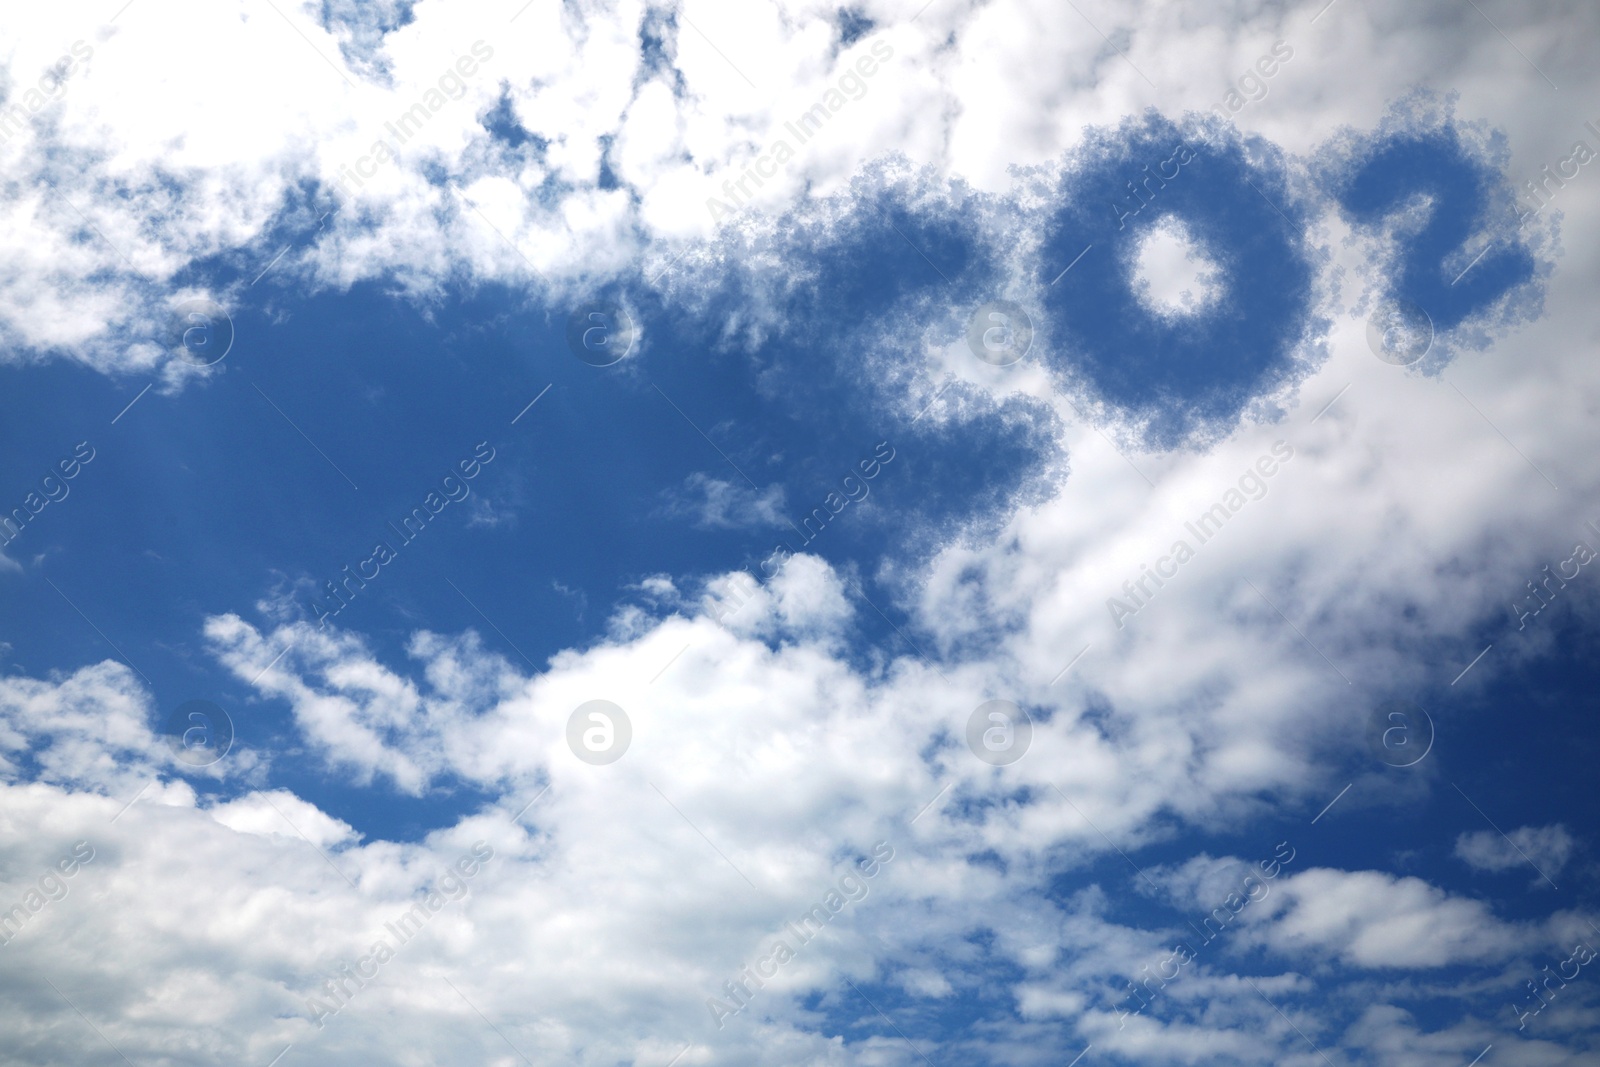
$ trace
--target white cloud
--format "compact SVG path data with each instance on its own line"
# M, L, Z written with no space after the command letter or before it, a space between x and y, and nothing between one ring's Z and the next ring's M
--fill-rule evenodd
M661 8L637 2L460 6L425 0L407 7L355 10L232 1L193 11L137 6L102 24L73 8L12 7L0 19L9 45L0 62L17 97L78 41L82 44L62 88L0 145L0 174L21 189L6 213L10 272L0 278L0 328L23 359L54 352L122 373L155 369L175 276L198 260L219 256L234 279L217 278L215 295L226 303L261 300L251 279L289 243L275 276L333 288L385 276L418 293L458 275L565 287L643 259L667 265L688 242L713 232L706 204L777 139L878 47L893 53L758 195L765 206L835 191L886 148L994 191L1008 187L1010 166L1047 163L1076 143L1085 124L1115 122L1148 106L1207 111L1275 40L1288 39L1296 54L1235 120L1301 152L1344 123L1367 126L1420 78L1462 89L1462 111L1519 131L1514 165L1535 173L1550 138L1571 139L1542 96L1548 88L1502 40L1452 8L1448 25L1419 11L1342 10L1310 25L1308 11L1239 13L1221 4L1178 12L1157 2L1080 12L1028 4L931 3L913 22L902 9L874 1L860 10L880 25L848 49L837 49L837 5L801 0L755 7L732 0L694 0L668 19ZM1582 77L1550 59L1594 14L1576 2L1510 28L1570 86ZM481 120L503 99L529 139L516 148L492 140ZM429 113L420 130L388 131L419 102ZM312 182L333 191L343 179L345 192L312 205L303 196ZM663 40L659 57L640 52L641 28ZM1356 87L1338 73L1359 61L1370 75ZM1562 206L1571 220L1588 211L1581 193ZM394 161L373 162L378 140L398 151ZM1125 44L1109 51L1086 19ZM603 162L623 187L600 188Z
M1133 285L1142 303L1157 314L1173 317L1199 314L1213 307L1224 296L1221 269L1195 241L1184 226L1169 216L1147 232L1136 251Z
M1455 842L1455 855L1474 870L1500 872L1530 865L1545 876L1556 877L1563 870L1576 848L1576 841L1562 824L1539 827L1526 826L1515 829L1505 836L1496 831L1478 831L1462 833ZM1543 878L1535 878L1536 884L1544 885Z
M284 789L267 792L253 792L231 801L210 808L211 815L218 822L240 833L271 834L301 837L322 848L349 841L357 835L351 826L327 815L314 806Z
M1329 219L1329 357L1297 394L1265 399L1241 428L1203 453L1120 454L1030 367L1008 377L908 330L905 404L948 364L994 395L1020 388L1055 402L1067 427L1073 477L979 542L944 541L921 571L890 567L919 648L982 650L929 665L913 652L848 647L855 604L841 573L805 555L753 590L724 574L707 583L714 602L741 601L723 625L682 603L692 575L646 579L653 610L618 611L607 639L526 673L471 634L413 633L402 664L386 662L362 634L222 613L203 622L211 651L241 682L290 709L311 757L347 785L419 795L465 780L492 798L417 844L360 839L349 824L281 788L203 803L152 732L156 704L125 667L100 663L61 677L0 679L0 853L22 884L79 836L104 846L64 900L9 946L20 973L48 975L135 1061L185 1058L266 1063L291 1041L329 1062L507 1057L477 1008L532 1057L592 1063L739 1062L886 1062L904 1047L825 1037L801 998L847 993L844 976L939 1000L993 979L979 945L1022 973L1009 989L1027 1025L1075 1027L1132 1060L1311 1062L1301 1039L1220 956L1169 988L1158 1011L1118 1031L1106 994L1160 956L1173 932L1116 922L1098 886L1061 900L1055 882L1109 853L1229 825L1269 809L1315 811L1336 789L1332 765L1363 750L1364 716L1344 678L1415 685L1481 624L1577 531L1595 491L1593 241L1570 241L1539 321L1432 379L1373 360L1352 304L1372 282L1363 255ZM417 292L454 276L532 281L525 255L561 289L703 232L701 206L856 56L834 51L835 4L688 4L660 69L646 72L637 30L661 11L629 2L464 9L424 0L407 26L384 33L246 2L177 9L137 3L97 30L68 6L15 5L2 16L9 82L18 86L81 35L95 53L49 107L5 145L0 330L17 359L64 351L101 369L150 371L171 281L204 256L235 264L237 299L293 221L302 239L275 270L314 289L390 274ZM899 6L865 4L896 56L766 194L774 204L835 189L886 148L987 189L1008 188L1007 166L1052 161L1092 122L1114 122L1146 105L1208 107L1271 40L1292 38L1297 55L1239 122L1305 152L1344 122L1367 127L1414 82L1461 87L1460 111L1512 130L1513 174L1534 173L1568 132L1539 79L1467 10L1337 5L1313 28L1314 4L1218 18L1225 5L1086 6L1119 55L1069 5L934 2L913 25ZM1550 942L1544 924L1501 920L1489 904L1381 871L1291 871L1237 933L1315 973L1251 977L1321 1043L1368 988L1330 971L1509 965ZM707 1026L703 1001L828 882L841 854L881 840L901 853L850 920L808 948L754 1012L725 1034ZM305 998L480 838L498 859L324 1031L305 1021ZM1125 630L1110 623L1103 602L1281 437L1296 458ZM319 232L320 207L282 212L300 180L333 182L480 37L495 55ZM82 1062L105 1051L67 1005L42 997L4 1009L4 1027L41 1062ZM968 714L990 695L1039 711L1029 755L1004 771L976 763L961 743ZM633 720L633 749L611 768L579 763L563 740L567 715L597 697L618 702ZM1417 1064L1475 1053L1475 1022L1417 1037L1409 1020L1372 1014L1349 1032L1352 1045L1387 1050L1404 1034ZM1593 24L1593 11L1575 3L1538 16L1496 12L1523 50L1546 61ZM742 503L706 480L702 522L780 513L772 490ZM1222 868L1205 856L1165 874L1173 892L1214 905ZM478 120L505 95L516 121L548 147L491 145ZM1565 191L1569 232L1593 232L1598 185ZM1550 827L1516 831L1560 867L1571 844ZM1594 74L1574 61L1555 71L1574 98L1592 98ZM1466 834L1460 858L1489 869L1505 856ZM1545 495L1513 439L1566 490ZM1520 654L1501 646L1464 686ZM707 252L684 259L683 273L726 266ZM598 188L603 156L625 187ZM437 166L466 200L428 180Z
M909 993L922 997L940 999L952 996L955 988L941 973L924 969L913 969L903 972L899 977L900 985Z
M689 516L697 527L705 529L744 529L784 527L790 524L784 513L787 506L785 488L779 484L770 485L764 490L697 472L688 477L682 487L669 501L667 510L670 515Z
M1119 1055L1198 1062L1222 1053L1245 1059L1300 1041L1218 957L1167 989L1155 1008L1119 1029L1108 1002L1124 982L1165 955L1174 931L1135 929L1111 920L1105 895L1093 887L1058 905L1039 896L1048 881L1107 850L1095 826L1128 843L1146 828L1125 813L1130 778L1114 768L1144 760L1168 783L1188 756L1138 742L1093 739L1064 711L1040 728L1020 778L999 777L954 747L924 763L914 751L940 720L958 730L969 710L959 693L907 659L870 684L805 638L775 649L700 618L666 617L625 642L561 654L544 674L527 678L468 636L415 635L406 674L381 664L358 638L291 623L265 635L234 617L211 620L213 649L246 682L292 637L295 648L259 677L259 690L285 700L334 765L354 764L414 792L451 773L487 786L498 798L416 844L358 840L348 825L281 788L203 807L188 788L162 783L111 823L122 801L41 785L4 787L16 821L0 824L0 849L51 846L31 829L46 810L62 844L85 837L100 851L64 903L5 949L50 976L135 1062L187 1046L198 1002L219 1056L267 1061L290 1042L334 1060L424 1047L446 1062L482 1060L500 1041L442 980L447 978L527 1055L598 1062L674 1055L688 1043L697 1062L757 1061L775 1053L820 1056L826 1044L799 1001L878 979L938 1001L986 980L970 939L992 937L997 954L1023 970L1013 992L1024 1025L1074 1025ZM1237 935L1291 955L1379 968L1506 960L1543 943L1526 928L1498 920L1482 904L1379 873L1318 870L1283 879ZM895 847L864 900L801 951L742 1016L717 1031L703 1003L835 881L840 858L866 852L876 840ZM496 858L319 1031L305 1003L344 963L354 965L476 839L490 843ZM563 729L572 707L598 696L621 703L634 722L633 748L610 768L579 763L566 748ZM1061 781L1094 826L1050 794L1025 806L1003 800L1017 781ZM795 558L807 605L837 582L821 561ZM1304 978L1260 975L1252 980L1275 1001L1307 993ZM1202 873L1231 863L1201 858L1187 868L1191 895L1207 889ZM847 1062L873 1062L879 1047L868 1041L851 1044ZM1297 1023L1321 1041L1326 1034L1298 1010ZM948 780L951 794L911 822ZM1002 856L1007 872L974 856Z
M1435 968L1457 963L1499 963L1549 940L1530 925L1501 921L1483 901L1454 896L1415 877L1398 877L1375 871L1342 871L1318 868L1290 876L1262 904L1261 918L1251 930L1261 941L1276 950L1296 955L1329 952L1356 966L1375 968Z
M260 754L241 749L229 763L198 767L178 761L169 736L157 735L162 726L152 699L129 667L117 662L107 661L47 680L18 676L0 678L0 780L34 780L114 795L131 795L158 775L179 768L214 777L227 774L253 779L262 769Z

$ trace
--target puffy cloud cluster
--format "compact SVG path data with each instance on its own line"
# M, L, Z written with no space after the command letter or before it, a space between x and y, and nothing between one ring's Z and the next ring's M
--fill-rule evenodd
M1494 829L1460 834L1455 845L1455 855L1475 871L1502 872L1530 864L1550 877L1559 876L1576 849L1577 842L1562 824L1539 827L1524 826L1503 835Z
M853 576L814 556L795 556L773 575L654 576L601 640L527 674L469 633L412 632L398 664L351 630L227 613L196 621L216 659L263 699L289 707L310 770L357 788L439 798L464 785L484 799L418 842L373 839L303 795L268 786L268 756L242 746L200 793L180 778L134 673L114 663L0 681L0 852L6 904L81 839L98 850L65 895L7 944L0 1013L21 1062L88 1062L109 1044L130 1058L343 1063L554 1059L586 1063L911 1062L916 1055L1028 1063L1083 1044L1134 1062L1316 1062L1308 1043L1387 1063L1465 1063L1491 1040L1533 1063L1593 1056L1594 1000L1578 989L1536 1041L1490 1025L1501 989L1582 932L1577 912L1518 920L1418 877L1331 867L1310 853L1136 1020L1118 1020L1116 998L1187 935L1182 919L1128 908L1148 876L1180 910L1214 908L1233 868L1204 857L1140 875L1123 856L1282 811L1311 816L1351 776L1350 806L1393 799L1362 753L1366 691L1450 681L1550 547L1570 540L1597 488L1586 359L1595 243L1574 244L1519 346L1549 354L1535 374L1517 359L1476 359L1426 377L1373 360L1357 313L1368 249L1326 220L1329 353L1319 368L1205 452L1147 452L1083 415L1034 367L1008 378L897 320L932 428L1016 393L1058 415L1073 477L992 516L992 537L935 536L929 561L886 560L909 621L898 646L866 647ZM1462 110L1516 130L1513 173L1566 133L1513 49L1454 9L1252 8L1222 26L1214 7L930 3L914 19L888 5L641 3L297 8L245 0L172 11L136 2L97 28L66 6L9 10L6 100L29 111L27 126L0 145L9 268L0 277L0 326L9 350L126 371L160 364L161 309L199 263L235 298L286 244L276 275L333 287L385 276L417 290L463 278L553 285L671 256L705 232L703 204L827 92L879 36L895 57L759 195L765 204L836 190L886 146L987 189L1005 187L1007 165L1055 160L1090 122L1113 123L1147 105L1209 107L1274 39L1294 39L1296 58L1236 120L1303 152L1341 123L1369 124L1418 77L1462 88ZM720 1031L704 1004L879 840L897 850L878 882ZM1123 627L1105 605L1282 437L1297 457ZM1034 716L1033 746L1020 764L996 769L965 751L967 716L988 697L1014 699ZM320 1029L306 1006L420 900L433 918ZM631 750L610 767L581 762L566 745L567 715L591 699L614 700L632 718ZM761 267L760 223L746 218L684 272ZM1574 92L1587 85L1550 20L1506 27ZM440 876L480 840L495 852L461 899L430 907ZM1560 826L1513 831L1514 848L1561 870L1579 844ZM78 36L94 50L36 110L25 88ZM1509 869L1505 841L1469 832L1454 849L1475 870ZM1423 1022L1378 1000L1419 991L1452 999L1453 1013ZM691 484L705 525L729 522L729 487ZM1600 187L1563 196L1568 226L1592 232ZM373 144L420 104L401 151L381 162ZM918 1021L915 1050L880 1026L879 1008ZM729 335L781 332L757 301ZM968 1027L939 1022L948 1003L983 1004ZM1151 292L1172 290L1172 258L1151 261ZM935 395L947 370L972 387Z
M385 278L422 295L443 282L501 280L554 295L577 281L646 264L653 278L715 227L706 203L744 175L800 117L820 107L826 118L785 165L745 190L762 210L837 190L886 148L990 190L1007 187L1009 167L1044 164L1075 143L1084 124L1112 124L1151 105L1172 114L1212 111L1276 41L1289 40L1295 59L1272 77L1270 96L1228 116L1300 153L1343 124L1370 125L1421 77L1460 88L1467 112L1519 133L1514 162L1532 174L1546 142L1569 137L1552 110L1523 103L1547 87L1527 81L1522 59L1455 9L1333 12L1248 10L1217 3L1176 11L1157 2L1101 11L935 2L914 15L877 0L846 10L813 0L754 5L718 0L449 5L441 0L375 5L230 2L179 9L134 5L91 16L76 8L14 8L3 15L6 135L0 147L11 268L0 282L0 326L15 358L69 357L112 371L149 371L167 359L170 306L189 292L198 267L223 303L270 303L273 283L291 278L323 288ZM1594 14L1575 1L1548 19L1508 27L1568 85L1579 83L1552 26L1585 26ZM1358 59L1371 76L1354 88L1335 76ZM863 81L859 64L887 48L893 55ZM192 371L168 367L172 383Z

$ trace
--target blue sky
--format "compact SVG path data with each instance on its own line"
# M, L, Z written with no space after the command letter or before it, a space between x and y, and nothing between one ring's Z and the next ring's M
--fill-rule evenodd
M18 521L0 561L0 1009L8 1063L781 1064L1600 1064L1594 789L1597 640L1593 230L1591 12L1214 5L1181 16L1160 6L714 4L276 5L253 0L173 13L134 6L4 16L0 128L13 268L0 279L0 505ZM224 753L186 717L200 700L221 709L234 736ZM626 351L582 347L591 323Z

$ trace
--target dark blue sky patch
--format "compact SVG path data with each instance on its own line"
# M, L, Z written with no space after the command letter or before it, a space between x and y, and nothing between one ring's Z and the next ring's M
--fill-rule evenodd
M614 137L608 134L598 138L601 149L598 177L596 187L601 190L611 190L621 187L621 183L617 177L611 159L614 148Z
M762 323L805 339L836 339L865 330L878 339L868 352L888 345L887 328L904 300L920 300L928 306L959 305L975 294L986 292L1001 279L1004 266L986 238L991 223L1011 210L1005 202L912 168L900 157L888 157L868 165L852 179L847 192L827 199L806 202L779 216L755 224L749 237L724 231L713 249L719 254L704 277L695 275L688 292L671 291L675 300L690 299L697 315L713 318L732 301L748 306L738 310L745 316L762 313ZM709 297L696 298L702 286L711 286Z
M42 553L0 611L14 637L13 670L44 663L84 664L119 655L43 578L49 575L150 679L159 713L193 698L214 700L236 716L240 743L285 753L298 747L284 705L261 699L211 658L199 633L205 616L231 610L267 630L274 619L250 606L287 593L287 610L312 620L329 582L372 570L375 544L386 541L398 555L348 598L330 624L363 634L377 660L408 674L406 644L414 630L482 633L486 646L532 673L557 651L601 639L613 606L649 574L691 577L759 564L777 546L818 554L857 578L872 600L903 626L904 616L874 575L913 573L946 538L1004 516L1020 493L1053 475L1059 434L1051 412L1038 402L968 395L959 417L915 419L905 389L925 372L919 325L929 314L953 321L997 276L973 196L940 184L865 177L852 195L808 210L768 239L762 252L728 265L702 299L685 306L634 281L593 294L626 302L643 332L635 355L611 368L586 365L566 345L567 304L546 308L503 286L449 287L425 301L397 301L380 282L307 298L289 286L294 250L258 285L247 284L283 244L309 240L317 220L306 210L259 247L261 262L213 263L233 294L234 348L207 378L172 396L153 389L111 425L147 381L113 381L65 363L27 369L31 388L0 406L22 473L32 478L86 437L100 456L14 548L22 560ZM367 834L403 839L469 811L475 792L441 779L426 827L388 805L395 792L382 776L365 794L284 770L269 774ZM754 492L782 491L784 526L719 528L662 515L661 501L701 476ZM392 529L483 441L497 456L411 544ZM856 596L859 660L915 654L894 626ZM729 332L727 323L762 318L767 329Z
M522 126L513 110L509 93L503 90L497 104L480 118L480 122L493 140L498 142L510 149L519 149L526 143L532 143L541 158L548 145L547 141L531 133Z
M1043 404L1012 395L998 400L965 385L952 386L947 396L961 399L961 414L947 422L919 416L907 399L926 374L925 331L934 323L937 339L959 336L966 311L1001 286L1005 265L986 237L1004 204L924 175L906 178L892 161L870 168L853 182L849 195L802 208L780 218L747 248L726 237L714 268L668 290L661 306L671 341L658 337L650 358L664 376L707 375L728 398L754 407L747 421L751 456L783 457L785 488L797 525L878 442L888 441L896 456L872 486L877 507L851 524L868 528L889 556L923 559L956 536L1003 522L1019 501L1048 493L1064 467L1055 417ZM817 551L838 562L820 537ZM856 557L870 572L875 561Z
M909 401L931 395L929 349L958 340L972 308L1006 290L1016 271L1016 233L1031 221L1014 198L986 196L889 159L864 170L844 193L723 237L706 259L690 258L657 290L640 275L584 295L626 303L642 331L637 352L612 368L586 365L565 344L566 317L580 299L544 306L505 286L447 287L425 303L395 301L378 282L309 298L290 287L295 251L258 285L247 285L280 244L315 241L319 219L305 188L252 262L214 260L184 279L235 294L236 348L208 379L170 397L155 389L112 425L146 380L110 380L63 363L23 369L30 388L0 402L0 420L21 464L11 495L84 437L102 456L14 551L29 564L0 614L12 622L16 671L47 663L86 664L117 653L44 580L55 579L150 678L160 710L200 697L242 712L241 743L293 747L282 707L266 705L208 658L198 634L205 615L235 610L260 627L248 606L284 590L310 618L309 593L370 557L375 543L482 440L498 450L465 501L446 510L339 613L336 624L366 635L378 660L403 671L410 633L479 631L488 647L533 672L554 652L600 640L612 607L646 576L665 573L685 579L759 565L776 547L818 554L854 579L892 623L853 593L858 628L848 656L871 677L893 656L934 648L896 605L936 551L959 539L993 535L1018 506L1054 493L1066 471L1056 419L1045 403L952 383L931 415ZM1304 369L1294 348L1312 327L1305 211L1270 148L1223 137L1158 177L1185 133L1152 114L1096 136L1060 182L1038 263L1060 271L1095 237L1089 257L1045 291L1044 315L1063 380L1084 381L1170 442L1233 423L1248 403ZM1168 215L1180 217L1227 273L1225 300L1181 329L1139 307L1122 270L1137 230ZM747 494L779 493L782 522L715 526L661 505L701 479L718 479ZM382 804L329 796L326 809L368 833L404 836ZM1137 177L1146 194L1113 210L1114 197ZM437 826L466 809L441 803ZM979 639L945 652L983 655ZM295 788L323 803L310 779Z
M840 8L837 14L837 24L839 32L841 48L848 48L876 28L876 23L859 8Z
M687 92L687 86L681 71L676 68L678 26L676 9L650 7L646 9L639 26L640 56L640 67L635 80L635 88L652 77L659 78L673 89L675 95L682 96Z
M385 52L386 36L414 21L415 0L321 0L318 18L324 28L338 39L340 54L355 68L387 82L391 63Z
M1170 448L1196 431L1234 421L1254 399L1310 371L1300 351L1313 329L1313 266L1306 236L1315 210L1292 191L1281 152L1263 142L1243 142L1235 132L1176 123L1152 111L1113 130L1091 130L1081 151L1066 160L1054 202L1042 219L1039 273L1054 365L1069 378L1082 378L1094 394L1146 425L1149 443ZM1134 259L1139 243L1156 224L1169 219L1180 221L1208 258L1220 267L1222 295L1211 307L1181 318L1154 314L1141 303L1133 287Z
M1424 365L1428 370L1443 367L1454 344L1486 345L1489 331L1537 316L1542 306L1543 282L1551 267L1534 256L1535 233L1521 231L1514 191L1505 175L1509 153L1503 136L1454 118L1455 97L1420 92L1396 104L1373 134L1345 131L1319 150L1321 181L1364 238L1393 242L1393 251L1375 264L1375 290L1385 298L1397 298L1422 308L1433 322L1435 352Z

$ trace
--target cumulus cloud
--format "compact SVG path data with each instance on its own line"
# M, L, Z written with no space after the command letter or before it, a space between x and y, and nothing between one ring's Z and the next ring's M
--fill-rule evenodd
M18 9L8 14L7 109L18 114L0 148L0 168L20 194L10 201L11 253L0 322L20 357L67 356L115 372L153 371L165 358L177 277L197 262L223 266L212 294L225 302L254 301L257 275L341 289L363 279L390 278L417 295L450 278L500 279L562 291L574 279L623 271L643 256L653 278L716 226L706 202L739 179L828 93L853 95L782 169L746 190L763 209L838 190L885 146L996 191L1009 182L1008 168L1051 162L1087 123L1112 123L1149 105L1209 113L1276 38L1296 49L1262 99L1230 117L1297 152L1342 123L1369 124L1425 70L1441 83L1466 85L1468 110L1505 127L1510 114L1546 129L1555 120L1522 107L1515 56L1478 44L1477 27L1453 14L1450 33L1422 12L1342 12L1334 34L1283 12L1260 11L1226 33L1221 9L1181 16L1156 3L1089 14L1127 43L1119 57L1070 10L1042 14L1003 5L933 4L914 20L873 3L862 7L847 45L837 6L802 0L759 11L720 0L696 0L671 9L635 2L460 9L428 1L385 5L215 5L198 12L120 11L102 24L65 9ZM1360 89L1325 95L1317 87L1360 55L1374 74ZM63 58L72 61L57 90L34 107L28 93ZM1580 26L1593 14L1574 2L1562 16ZM1516 28L1549 43L1548 23ZM1034 78L997 80L996 71L1028 69Z
M668 501L667 510L670 515L688 517L697 527L705 529L736 529L782 527L787 526L785 490L782 485L771 485L762 491L728 480L716 478L698 472L689 476L680 490Z
M1476 871L1501 872L1528 865L1552 878L1558 876L1574 853L1578 843L1562 824L1538 827L1526 826L1515 829L1504 835L1494 830L1463 833L1456 838L1454 855ZM1536 884L1543 884L1542 878L1535 878Z
M211 808L210 813L217 822L241 833L274 834L300 837L321 848L346 842L356 836L353 828L287 791L281 790L253 792Z
M151 695L132 669L119 662L105 661L56 678L40 679L17 675L0 679L0 776L9 781L39 781L98 793L130 795L157 776L181 768L212 777L228 774L250 779L262 770L262 753L240 750L228 764L196 766L180 760L174 742L181 732L171 724L158 721Z
M13 780L24 772L12 759L24 753L37 760L46 780L86 787L118 787L160 762L161 748L150 729L151 707L132 670L121 664L108 662L83 668L57 683L17 676L0 680L0 715L5 725L4 748L8 756L4 770Z
M1492 357L1411 374L1371 358L1358 303L1382 282L1338 215L1283 205L1312 229L1315 309L1328 337L1263 392L1233 394L1205 447L1175 447L1070 373L1070 337L1040 334L1041 357L1008 378L963 350L964 305L916 291L881 318L805 333L794 300L852 308L848 275L823 293L796 247L842 249L858 267L902 222L962 253L961 284L1039 294L1050 279L1015 276L1043 239L1023 223L985 237L1008 195L1029 212L1089 123L1111 127L1150 104L1206 111L1274 39L1293 38L1296 57L1236 122L1296 155L1345 124L1369 130L1418 77L1462 88L1459 110L1520 131L1506 167L1532 174L1530 142L1561 129L1516 52L1455 9L1338 7L1314 29L1315 4L1286 9L1140 4L1114 10L934 2L919 16L864 3L847 43L835 4L569 3L460 11L429 0L365 8L214 4L179 13L137 3L97 29L63 6L8 11L7 104L30 112L0 148L10 269L0 277L0 330L14 359L73 358L106 372L157 372L170 300L203 261L220 297L249 302L279 283L331 289L380 278L420 298L454 282L508 281L552 298L596 277L646 268L728 350L856 353L886 376L864 407L916 419L935 490L976 501L953 526L914 522L918 549L882 561L896 604L868 604L849 570L797 554L774 574L655 575L638 583L648 607L616 610L606 636L526 671L468 633L414 629L392 656L373 635L227 611L197 621L211 655L264 702L287 708L313 768L345 788L417 797L471 785L467 809L415 843L375 837L284 786L200 796L154 732L151 694L117 663L0 681L0 844L10 901L80 838L98 849L66 895L2 949L72 1000L10 980L5 1025L35 1062L81 1062L104 1051L77 1011L131 1058L269 1062L288 1044L330 1063L421 1057L469 1064L517 1053L587 1063L890 1062L907 1048L863 1033L851 983L926 1001L1004 1001L967 1033L941 1033L930 1053L1015 1060L1082 1043L1147 1062L1310 1062L1306 1038L1460 1064L1485 1044L1476 993L1438 1030L1372 1007L1368 972L1509 967L1555 944L1546 925L1417 879L1373 870L1293 869L1244 915L1233 943L1293 972L1210 955L1130 1023L1112 1005L1184 935L1182 925L1119 913L1125 879L1094 865L1269 812L1318 809L1364 741L1356 682L1409 688L1463 665L1556 531L1576 530L1597 485L1585 360L1594 243L1574 243L1523 343L1550 354L1547 376ZM790 245L753 211L674 261L712 228L704 206L869 52L875 39L895 53L756 201L796 209ZM898 850L872 888L723 1031L704 1004L880 840ZM495 854L373 978L346 987L350 1005L319 1029L306 1004L430 894L479 840ZM1034 716L1033 746L1019 764L996 769L964 750L968 716L987 697L1014 699ZM615 701L633 721L630 753L609 768L581 762L565 742L568 716L593 699ZM778 522L786 496L707 478L687 485L705 527ZM1231 889L1237 862L1205 855L1150 870L1171 903L1205 909ZM1544 19L1507 13L1507 30L1542 59L1595 18L1575 2ZM1160 585L1145 577L1210 507L1251 496ZM29 111L26 85L78 36L93 48L45 106ZM1517 846L1560 870L1576 845L1558 825L1515 831ZM1475 870L1509 869L1504 843L1464 833L1455 853ZM1176 245L1146 262L1152 295L1183 295ZM1565 494L1529 495L1533 461L1552 469ZM1594 193L1573 188L1568 224L1593 224ZM383 160L374 145L410 113L404 149ZM1120 619L1107 604L1143 580L1137 613ZM1237 142L1245 177L1261 142ZM1314 179L1291 167L1279 194ZM788 363L762 368L779 394ZM863 171L889 145L904 159Z
M1431 968L1463 962L1492 963L1508 960L1547 937L1532 927L1499 919L1485 902L1452 895L1415 877L1399 877L1376 871L1343 871L1319 868L1293 875L1280 885L1280 894L1268 899L1255 933L1267 946L1290 955L1327 951L1354 965L1372 968Z

